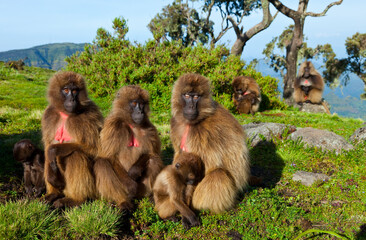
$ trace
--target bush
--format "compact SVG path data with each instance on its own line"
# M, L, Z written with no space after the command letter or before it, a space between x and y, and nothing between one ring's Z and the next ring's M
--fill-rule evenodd
M234 108L231 98L232 91L231 82L234 77L240 75L249 75L256 79L262 89L264 100L261 109L284 108L284 104L279 100L278 80L270 77L265 77L251 68L245 68L245 63L238 57L229 55L229 50L223 46L218 46L212 49L199 45L192 47L184 47L181 41L175 41L159 43L151 40L143 44L133 44L124 38L127 31L126 21L117 18L113 21L115 34L111 34L102 28L98 29L96 39L92 45L87 45L84 52L78 55L74 55L67 59L68 64L67 69L84 75L87 79L92 96L101 97L112 94L122 86L130 84L138 84L149 91L151 96L151 105L153 110L169 109L172 86L177 78L183 74L191 72L202 74L212 80L212 90L215 99L229 109Z

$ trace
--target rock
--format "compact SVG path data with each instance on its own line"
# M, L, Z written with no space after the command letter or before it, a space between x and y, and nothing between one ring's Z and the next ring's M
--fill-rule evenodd
M274 137L282 137L286 129L290 132L296 131L296 127L295 126L277 123L250 123L242 126L247 135L249 140L250 140L253 147L259 144L259 143L264 144L271 141ZM263 140L261 136L263 136Z
M319 173L314 173L302 171L297 171L293 176L292 180L295 181L300 181L303 185L307 186L311 186L314 182L321 180L322 181L327 181L331 178L327 176L327 175Z
M300 111L312 113L326 113L330 114L329 110L330 108L329 104L325 101L322 102L327 106L325 108L325 106L321 104L304 103L301 105L297 104L293 107L299 108Z
M307 127L308 128L301 128L289 135L289 138L295 141L299 138L303 139L302 140L307 146L320 148L324 151L330 151L334 150L338 154L343 151L347 151L353 149L353 146L347 142L344 138L334 133L329 131L311 128Z
M365 141L366 139L366 127L363 127L358 129L351 135L352 136L348 139L352 142L358 142Z

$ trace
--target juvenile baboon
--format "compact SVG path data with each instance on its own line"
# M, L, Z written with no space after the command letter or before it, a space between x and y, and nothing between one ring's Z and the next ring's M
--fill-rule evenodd
M261 100L261 95L259 86L253 78L245 76L240 76L233 79L232 86L234 91L233 96L233 101L235 105L238 112L240 113L249 114L249 113L253 114L258 111Z
M310 61L306 61L301 64L299 71L298 76L295 80L294 85L294 96L293 94L294 99L297 103L301 104L305 102L316 104L321 103L322 99L322 95L324 88L324 83L323 79L320 74L316 70L313 65Z
M248 93L242 97L240 101L236 102L236 108L239 113L248 114L252 114L253 116L258 109L259 108L254 107L253 109L253 105L254 106L258 103L258 99L254 93Z
M150 196L152 193L152 187L156 177L163 167L163 164L160 158L161 145L159 136L155 126L149 121L149 96L147 91L137 86L125 86L119 90L113 103L112 111L106 119L100 135L101 145L99 156L109 160L103 162L97 161L96 166L109 164L113 168L100 168L105 170L101 173L97 168L95 171L97 182L97 188L102 198L117 202L119 204L129 204L130 198L136 194L137 197ZM128 182L120 191L121 182ZM120 174L118 172L128 171L129 178L124 173ZM133 181L137 182L137 189Z
M28 139L24 139L15 143L13 150L13 155L15 160L22 163L24 170L24 180L25 190L27 195L33 195L33 194L37 197L41 196L45 190L44 171L44 152Z
M48 98L49 104L44 113L42 119L42 136L45 148L46 157L45 166L45 175L47 194L45 198L47 201L52 202L55 207L71 206L79 205L89 198L95 198L96 194L95 181L92 169L99 143L99 133L102 127L103 121L103 117L97 106L88 97L84 78L79 74L72 72L58 72L49 80L48 91Z
M182 222L185 227L188 228L199 225L199 222L194 212L190 208L193 193L198 182L202 180L204 172L204 166L202 160L195 154L184 152L182 152L176 155L172 165L166 166L159 174L153 187L155 208L161 218L166 219L174 216L178 211L182 216Z
M195 209L208 209L214 212L219 213L234 207L238 192L244 189L247 183L250 172L248 150L246 143L246 136L242 127L236 119L224 108L212 99L209 80L198 74L185 74L178 79L174 85L172 95L171 139L176 153L180 150L193 153L199 156L203 161L205 168L205 175L203 179L197 186L192 199L192 204Z

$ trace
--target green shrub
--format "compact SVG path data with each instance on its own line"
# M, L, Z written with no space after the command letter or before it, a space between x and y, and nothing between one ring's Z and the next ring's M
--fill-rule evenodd
M231 80L236 76L243 75L249 75L257 80L262 90L264 100L261 109L284 108L284 104L279 100L278 80L270 77L264 77L258 72L249 67L245 67L245 63L238 57L230 55L229 49L220 45L211 50L200 44L194 47L184 47L181 41L177 41L158 43L153 40L147 41L144 45L138 44L133 44L124 38L127 31L126 21L116 18L113 23L115 33L111 34L101 28L97 31L97 35L93 44L85 46L85 51L78 55L74 55L67 59L68 64L67 69L80 73L88 79L89 88L93 97L103 97L109 95L114 95L115 91L126 84L138 84L150 92L152 102L151 107L156 110L169 109L172 86L177 78L183 74L191 72L202 74L212 80L212 89L215 99L229 109L233 109Z

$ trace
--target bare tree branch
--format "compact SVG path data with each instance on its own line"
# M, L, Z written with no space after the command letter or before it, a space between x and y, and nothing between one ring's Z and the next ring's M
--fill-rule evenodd
M251 28L247 31L246 30L245 34L247 37L249 39L255 35L256 34L269 27L269 26L274 19L277 15L278 11L273 18L270 12L269 4L268 0L261 0L262 4L263 16L262 21Z
M330 3L323 11L324 12L318 13L309 12L305 13L305 16L319 17L324 16L331 7L335 5L339 5L344 1L342 0L338 0L340 1Z
M234 19L230 16L228 16L227 19L231 22L237 36L239 36L243 33L240 31L240 29L238 25Z
M291 9L284 5L278 0L269 0L269 2L273 4L276 9L288 17L294 19L298 14L297 12Z

